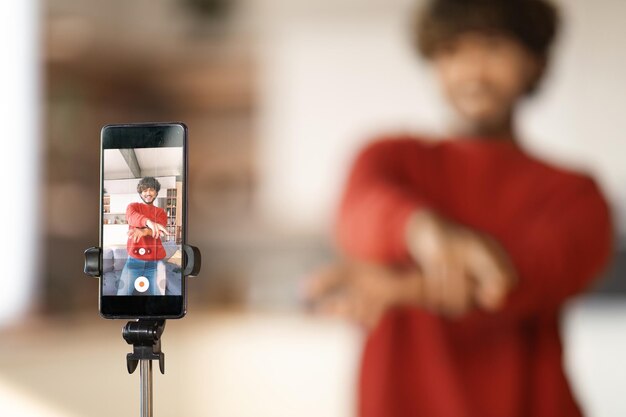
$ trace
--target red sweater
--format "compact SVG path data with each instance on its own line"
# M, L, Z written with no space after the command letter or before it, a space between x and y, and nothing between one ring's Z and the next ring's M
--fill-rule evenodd
M508 298L504 308L496 313L474 311L459 319L447 319L416 308L397 309L389 312L369 336L364 352L360 381L359 416L366 417L573 417L581 415L563 372L558 316L560 307L567 298L585 289L605 264L611 252L612 232L608 207L593 180L585 176L550 166L529 156L513 144L469 139L438 142L426 142L404 137L380 141L366 148L357 159L348 181L338 220L338 241L347 255L358 259L399 265L410 262L404 238L405 224L412 211L428 207L456 222L490 235L497 240L509 255L519 276L519 283Z
M146 220L166 226L167 220L167 216L165 210L156 206L143 203L132 203L127 206L126 215L126 219L129 225L129 230L146 227ZM166 254L160 238L156 239L151 236L144 236L136 244L131 238L127 242L127 248L128 254L134 258L146 261L154 261L164 259Z

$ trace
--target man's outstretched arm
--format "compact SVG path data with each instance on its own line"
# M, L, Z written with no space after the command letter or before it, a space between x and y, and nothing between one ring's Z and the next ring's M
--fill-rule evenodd
M414 140L399 139L378 141L365 148L358 156L352 167L345 189L337 220L336 230L338 243L346 256L362 261L390 264L411 262L405 242L405 231L408 218L426 203L414 185L409 186L404 178L406 174L404 161L410 161L411 168L416 175L423 171L422 176L427 176L427 159L422 151L427 145Z
M126 213L126 218L127 222L130 226L142 228L140 227L146 227L146 222L149 220L147 216L144 215L136 209L136 203L132 203L127 206Z

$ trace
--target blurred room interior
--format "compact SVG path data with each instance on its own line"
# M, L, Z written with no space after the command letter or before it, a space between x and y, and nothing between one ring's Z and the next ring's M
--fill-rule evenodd
M30 187L14 187L4 199L19 207L35 207L32 236L21 236L16 246L32 245L37 258L26 271L18 271L25 300L0 318L0 415L90 416L131 414L137 409L137 375L127 376L123 357L129 348L119 335L122 322L103 321L97 314L98 282L82 275L83 250L98 243L99 161L99 131L104 124L143 121L183 121L189 126L189 241L203 250L203 273L189 282L188 318L169 322L163 341L168 373L155 377L155 407L159 415L214 416L353 416L354 388L363 332L348 323L309 315L299 293L303 279L315 268L337 257L332 240L333 214L348 167L357 149L383 131L440 132L447 116L428 68L413 51L406 31L414 0L149 0L126 1L30 0L2 6L4 12L23 16L28 25L11 31L11 42L21 46L4 54L4 65L37 65L37 70L23 81L25 88L39 87L30 103L15 109L9 95L2 104L3 121L14 122L13 110L28 113L33 126L13 132L30 135L33 152L24 161L37 174ZM589 294L569 304L563 325L567 369L583 408L593 417L626 415L626 401L621 391L626 382L626 257L624 242L626 227L626 145L622 137L626 127L626 52L617 45L626 40L626 3L615 0L560 0L566 23L543 91L524 108L520 123L527 148L546 159L593 173L610 200L616 227L616 253L610 267ZM10 225L4 245L23 230ZM11 224L16 208L8 207L2 216ZM0 293L2 303L17 296ZM36 59L21 59L25 51Z

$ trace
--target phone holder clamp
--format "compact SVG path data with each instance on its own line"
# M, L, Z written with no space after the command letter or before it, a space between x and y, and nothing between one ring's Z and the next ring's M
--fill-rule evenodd
M197 247L190 245L182 245L183 259L184 268L183 273L184 276L193 277L197 276L201 268L201 253ZM92 277L101 277L103 273L102 258L102 248L98 247L91 247L85 250L84 255L85 259L84 264L84 273Z

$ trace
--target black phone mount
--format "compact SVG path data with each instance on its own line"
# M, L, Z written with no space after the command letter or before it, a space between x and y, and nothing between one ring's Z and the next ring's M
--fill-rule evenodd
M194 277L198 275L201 267L201 255L199 250L197 247L189 245L182 245L183 255L183 263L185 266L183 272L183 276ZM102 248L98 247L90 247L84 251L85 258L84 269L84 273L90 276L98 278L102 276Z
M152 360L158 360L160 372L164 375L165 367L165 359L164 354L161 350L161 337L164 331L165 325L165 319L140 319L130 321L123 327L122 336L127 343L133 346L133 353L128 353L126 359L128 373L132 374L140 363L140 369L141 417L152 417ZM197 247L189 245L183 245L183 276L195 277L199 274L201 266L201 254ZM102 277L102 247L91 247L84 251L85 260L84 267L85 274L94 277Z

